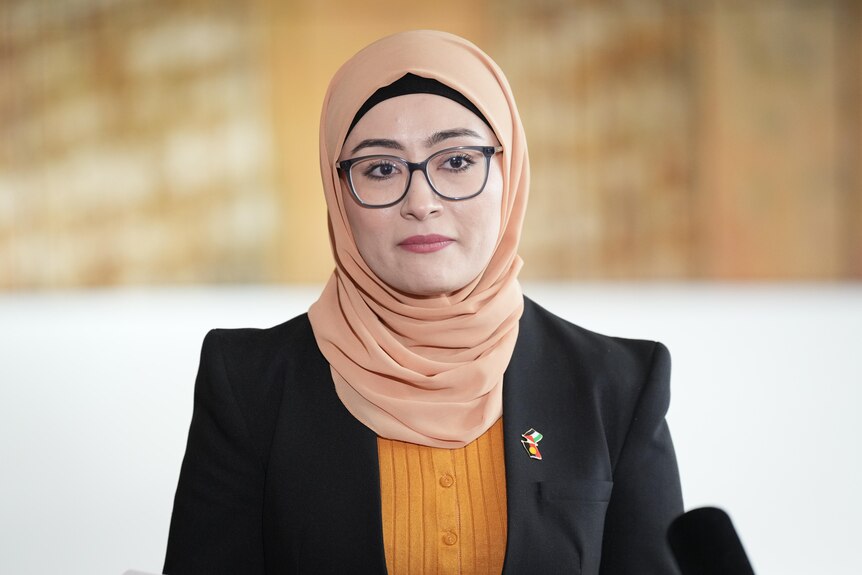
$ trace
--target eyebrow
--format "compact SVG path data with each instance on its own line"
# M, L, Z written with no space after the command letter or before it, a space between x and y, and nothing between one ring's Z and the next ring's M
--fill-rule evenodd
M436 132L424 140L424 144L426 148L432 147L448 139L460 137L470 137L478 139L483 139L478 133L470 129L464 128L455 128ZM380 138L364 139L351 150L351 155L365 148L378 147L403 151L405 150L404 145L397 141L392 139Z
M439 143L448 139L465 136L479 139L483 138L476 132L466 128L456 128L454 129L440 131L433 134L425 140L425 146L429 148Z
M362 149L372 147L379 147L404 151L405 150L404 146L395 140L378 138L374 139L365 139L352 149L351 153L353 154Z

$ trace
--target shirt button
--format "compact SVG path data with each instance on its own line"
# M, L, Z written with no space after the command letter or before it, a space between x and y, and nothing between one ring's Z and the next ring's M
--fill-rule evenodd
M450 531L445 534L443 538L443 542L447 545L451 546L456 544L458 539L457 535L454 531Z
M440 485L445 488L449 488L454 484L455 480L452 475L447 473L442 475L439 480Z

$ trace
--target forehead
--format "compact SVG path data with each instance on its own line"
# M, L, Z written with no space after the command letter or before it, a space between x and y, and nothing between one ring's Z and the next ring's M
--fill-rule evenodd
M343 145L346 150L367 138L382 138L396 140L407 145L415 141L424 140L430 135L436 132L456 128L466 128L471 129L490 141L497 141L492 130L475 114L460 104L448 98L432 94L410 94L384 100L369 110L357 123Z

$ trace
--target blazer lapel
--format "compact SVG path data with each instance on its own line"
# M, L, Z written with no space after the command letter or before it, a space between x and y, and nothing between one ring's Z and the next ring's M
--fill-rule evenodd
M532 302L525 298L525 310L520 322L518 340L505 376L503 394L504 446L507 488L508 528L506 557L503 574L560 572L564 568L581 565L582 552L576 516L581 510L572 504L584 490L597 492L586 496L603 498L610 495L610 482L588 480L592 471L590 459L596 457L603 462L602 442L584 435L595 435L581 427L585 418L578 412L585 409L581 402L577 402L572 381L578 377L559 358L560 334L550 330ZM524 434L532 429L543 436L537 445L542 459L531 458L522 442Z
M386 573L383 543L377 447L376 435L352 416L342 404L335 391L328 363L319 351L309 329L309 342L295 354L305 357L287 377L295 383L287 386L275 432L267 482L268 509L275 510L268 521L275 535L268 542L267 555L274 572L344 573L345 566L363 566L364 573Z

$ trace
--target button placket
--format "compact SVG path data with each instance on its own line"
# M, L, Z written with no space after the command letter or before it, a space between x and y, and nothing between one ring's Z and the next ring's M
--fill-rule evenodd
M442 572L457 572L460 564L460 515L457 482L455 471L455 464L451 451L445 450L435 450L433 456L434 474L438 478L436 490L437 510L437 523L439 536L438 559Z

